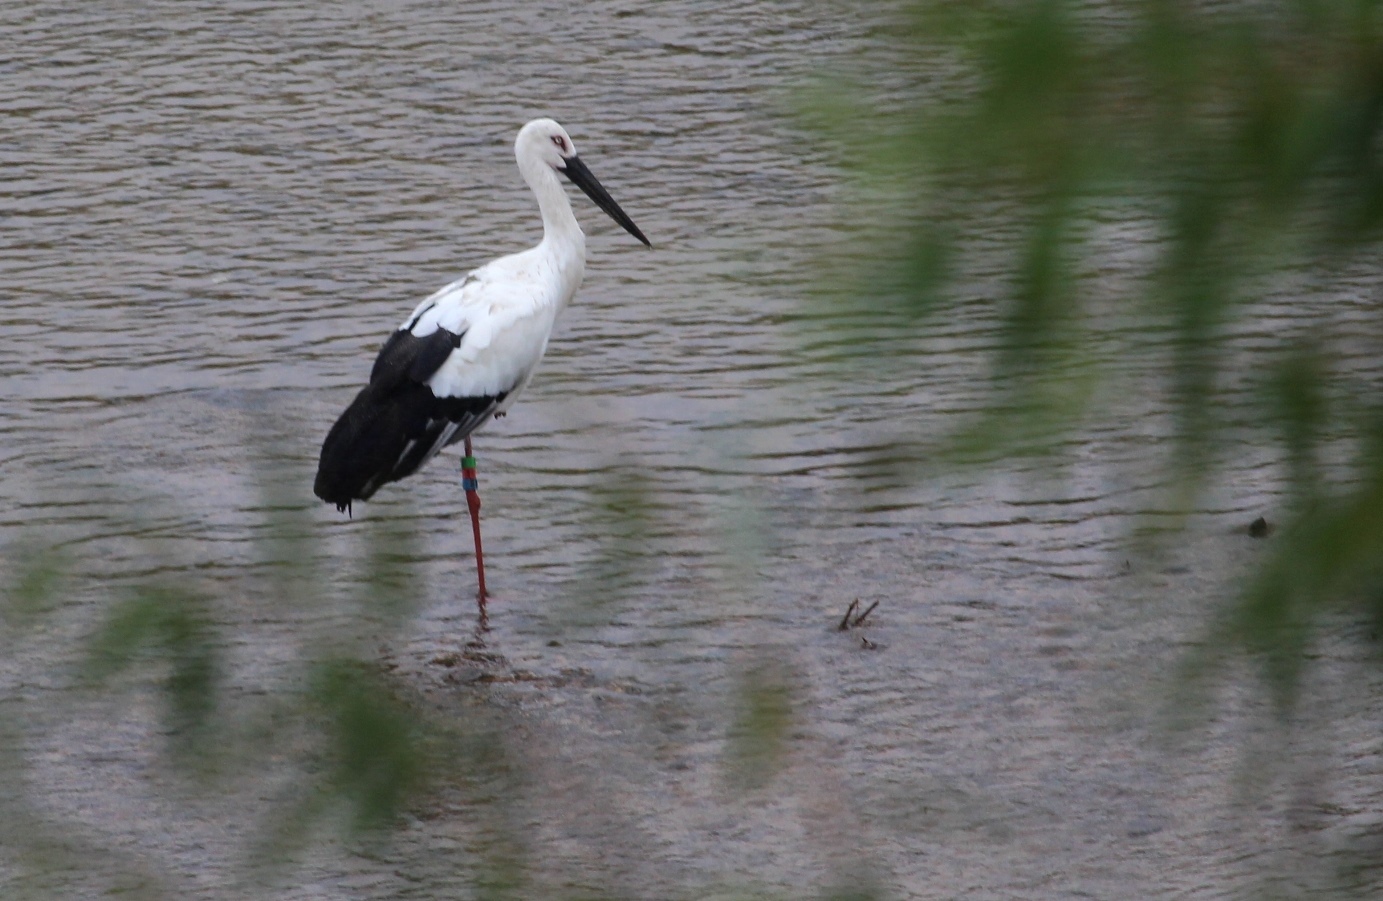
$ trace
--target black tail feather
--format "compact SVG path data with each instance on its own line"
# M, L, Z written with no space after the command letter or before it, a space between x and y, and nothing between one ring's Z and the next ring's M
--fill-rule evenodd
M436 398L428 385L407 381L389 386L378 381L364 388L329 431L322 448L314 489L315 495L346 513L354 500L368 500L382 485L410 476L444 447L465 438L488 419L506 394L473 398Z
M401 460L410 441L425 442L436 401L427 385L406 383L384 392L376 384L365 387L332 427L323 444L314 490L318 497L345 512L353 500L368 500L380 486L411 474L427 457L411 453Z

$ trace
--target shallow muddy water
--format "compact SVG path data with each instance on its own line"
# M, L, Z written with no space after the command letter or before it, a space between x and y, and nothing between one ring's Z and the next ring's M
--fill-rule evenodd
M1292 733L1273 729L1246 667L1210 721L1174 742L1163 730L1174 667L1233 577L1263 551L1241 527L1283 503L1275 461L1243 446L1178 552L1148 559L1125 551L1129 532L1157 507L1157 467L1169 429L1155 390L1073 444L1069 469L1034 462L871 491L859 472L895 438L943 434L982 403L983 357L996 329L979 303L917 338L881 319L862 362L844 322L808 304L821 259L838 247L839 176L788 113L802 79L868 50L875 23L823 4L679 2L356 5L45 3L0 8L9 53L0 62L0 378L0 542L59 541L83 567L51 632L7 648L0 682L27 799L65 839L93 851L84 870L31 855L6 836L0 884L41 897L97 897L135 868L172 897L243 897L238 873L274 774L232 795L176 797L155 770L160 732L151 700L63 705L75 636L99 621L112 589L153 575L188 580L242 604L222 611L235 693L292 692L290 663L305 639L356 616L351 604L279 605L263 547L279 514L311 526L301 551L320 598L357 598L373 522L416 527L405 625L381 628L374 651L426 705L457 720L501 708L525 789L501 802L525 862L521 897L813 897L859 890L885 898L1215 897L1328 887L1383 817L1379 787L1377 670L1358 658L1347 623L1322 642L1311 707ZM379 344L421 297L475 265L538 239L537 211L512 162L514 132L537 114L563 121L591 167L655 244L648 252L572 192L589 237L586 284L560 323L539 376L509 415L478 435L493 627L473 654L472 560L455 454L342 516L309 496L320 438L365 378ZM436 801L379 849L323 838L266 898L483 897L475 808ZM724 763L743 676L767 665L790 675L793 717L781 770L762 788L737 788ZM1348 281L1329 312L1281 309L1278 316L1356 316L1378 302L1378 271ZM833 629L853 598L880 604L860 631ZM1377 382L1374 342L1340 364ZM1112 221L1108 239L1137 259L1139 235ZM1128 385L1157 382L1132 359Z

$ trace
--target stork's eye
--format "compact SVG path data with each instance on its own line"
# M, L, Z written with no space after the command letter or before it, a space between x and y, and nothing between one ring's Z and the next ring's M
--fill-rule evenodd
M557 146L559 150L565 153L567 150L567 143L565 138L560 135L553 135L551 138L552 142Z

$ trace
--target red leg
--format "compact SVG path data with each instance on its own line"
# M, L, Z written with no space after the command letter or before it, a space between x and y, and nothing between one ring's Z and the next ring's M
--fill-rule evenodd
M487 626L486 600L488 596L485 583L483 556L480 526L480 509L481 505L478 493L478 479L476 471L476 463L472 453L471 439L467 437L464 443L464 458L462 462L463 486L466 494L468 507L472 525L475 547L475 557L479 587L477 597L481 627Z

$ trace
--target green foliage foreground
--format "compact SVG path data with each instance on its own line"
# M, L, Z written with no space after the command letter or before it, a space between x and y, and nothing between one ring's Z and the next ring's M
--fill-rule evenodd
M1212 645L1244 647L1257 655L1283 709L1290 708L1312 627L1327 609L1359 605L1383 627L1383 417L1376 369L1345 371L1336 363L1347 341L1365 357L1383 350L1376 265L1383 201L1383 8L1362 0L1209 5L1152 0L1114 5L1039 0L1020 3L916 3L900 11L899 26L849 83L824 86L808 103L808 116L856 177L862 277L846 277L849 293L918 332L977 307L998 326L990 357L987 410L941 445L919 441L885 461L899 476L897 460L988 460L1016 454L1049 454L1093 424L1119 423L1144 393L1163 398L1172 426L1164 470L1165 510L1193 512L1225 469L1227 448L1267 450L1285 474L1291 500L1269 559L1216 629ZM1164 375L1152 386L1127 379L1129 359Z
M6 899L69 897L73 891L145 899L186 897L189 876L123 835L149 834L214 823L219 841L204 849L188 836L207 898L292 895L327 860L395 861L404 882L433 897L454 888L465 898L532 898L533 883L557 869L561 897L611 897L584 893L579 881L590 873L619 878L606 860L569 872L534 853L524 799L541 775L521 745L534 723L563 725L534 714L521 693L494 689L493 684L539 682L507 662L463 614L440 654L418 670L391 648L415 621L424 574L418 515L374 515L349 525L358 558L342 565L332 553L314 501L302 497L302 468L266 468L244 533L255 564L226 580L198 575L203 563L145 536L151 530L117 512L102 515L102 528L138 548L137 565L113 572L74 541L46 551L54 539L11 547L0 559L0 651L18 675L0 698L0 873ZM787 669L766 650L737 682L720 778L724 797L772 798L794 727L801 673ZM622 483L591 491L593 513L610 537L586 579L591 590L627 582L640 524L650 522L648 495L626 472ZM573 602L563 641L581 638L603 601ZM64 790L81 797L78 815L49 804L54 760L63 766ZM130 771L151 802L118 800ZM608 762L627 744L651 754L639 737L611 740ZM336 582L323 570L344 565L350 575ZM601 838L627 855L622 833ZM534 692L559 694L564 675ZM746 887L738 897L775 897ZM109 788L92 789L87 780L110 780Z

